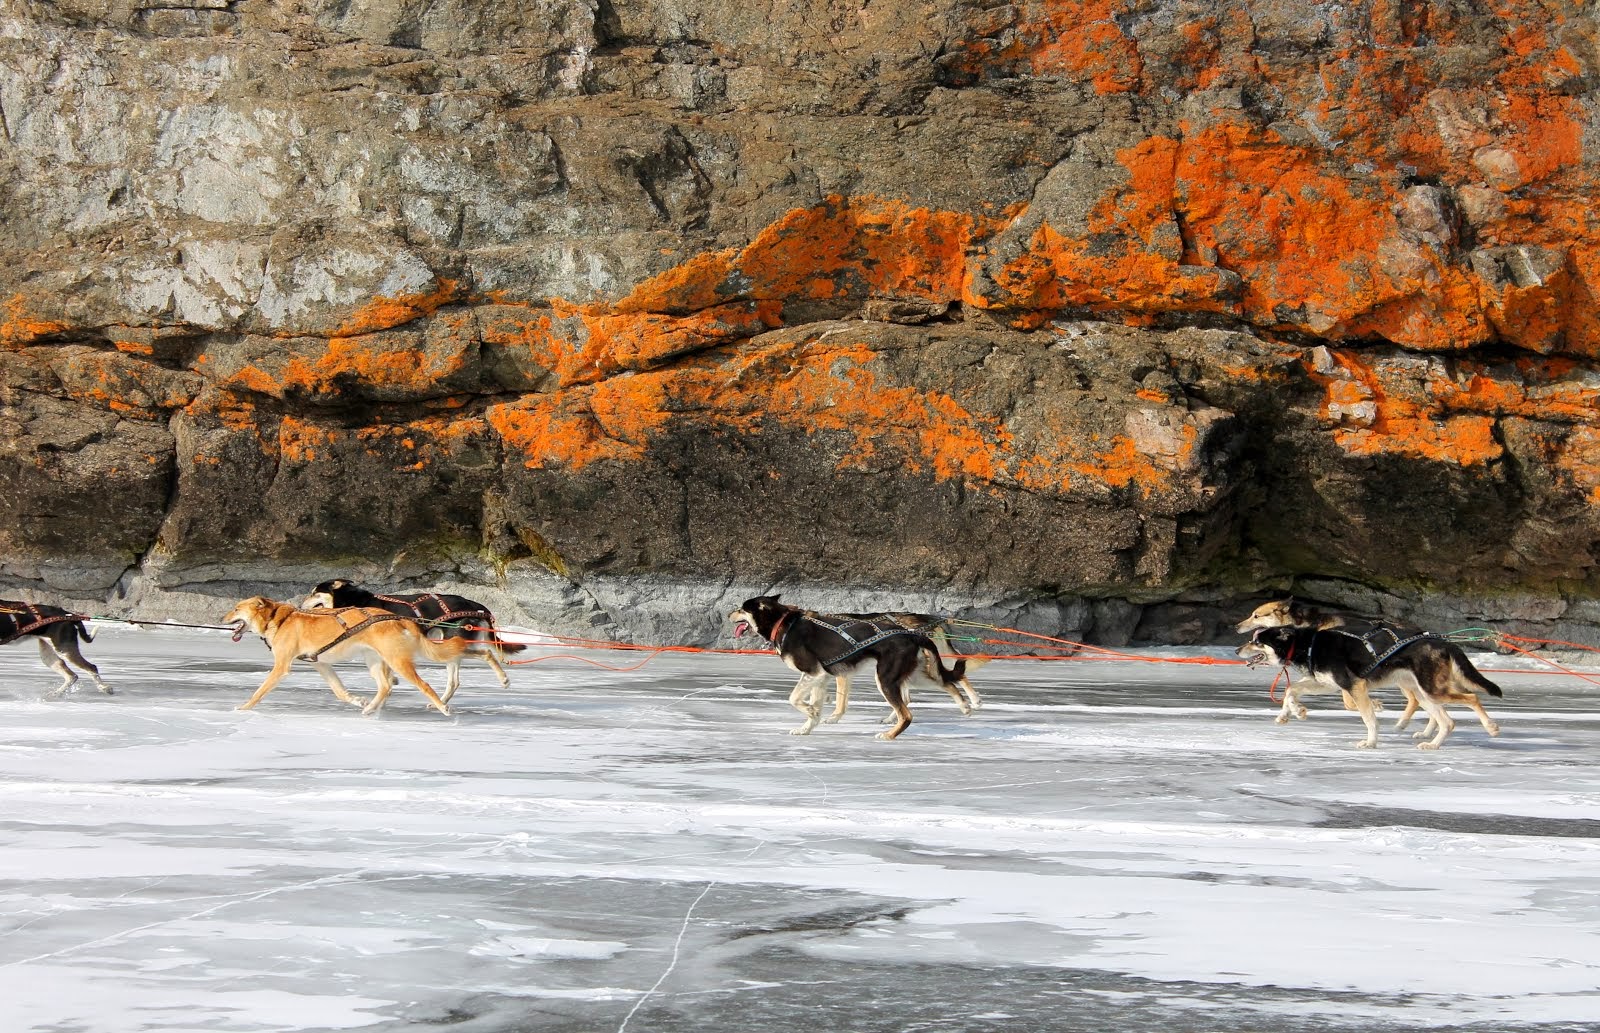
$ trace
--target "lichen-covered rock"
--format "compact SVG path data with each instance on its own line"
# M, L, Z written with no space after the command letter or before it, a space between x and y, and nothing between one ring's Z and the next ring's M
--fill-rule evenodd
M1600 540L1600 252L1595 15L1578 2L1331 4L1297 0L1024 2L987 9L955 0L850 7L794 0L744 10L702 0L294 3L0 0L0 399L13 432L0 442L0 581L143 609L326 572L475 583L533 619L646 638L671 636L669 611L722 606L733 592L787 583L833 598L968 608L1107 640L1217 635L1231 600L1300 581L1335 599L1552 627L1592 624ZM708 639L716 624L696 613L681 637Z

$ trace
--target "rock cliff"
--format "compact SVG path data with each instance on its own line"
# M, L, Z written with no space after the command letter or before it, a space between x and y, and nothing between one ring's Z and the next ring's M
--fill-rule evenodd
M1207 640L1238 601L1285 588L1434 621L1493 621L1593 638L1600 590L1600 61L1594 15L1578 0L1038 0L994 7L966 0L714 0L0 0L0 568L0 585L109 612L205 614L249 588L297 589L336 572L383 583L455 583L529 621L644 638L709 639L729 599L777 585L812 600L970 608L1102 640Z

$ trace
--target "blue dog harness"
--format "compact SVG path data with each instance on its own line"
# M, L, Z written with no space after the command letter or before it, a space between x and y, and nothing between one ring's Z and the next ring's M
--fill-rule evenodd
M868 619L838 615L816 614L806 612L804 619L843 638L848 644L844 652L831 658L818 658L824 668L844 662L878 642L898 636L919 636L926 637L924 632L908 628L889 615L878 616Z
M1341 628L1325 629L1349 638L1353 638L1362 643L1372 658L1371 663L1356 676L1364 679L1407 647L1423 639L1437 639L1442 637L1432 632L1424 631L1404 637L1392 627L1385 624L1374 624L1364 632L1359 633Z

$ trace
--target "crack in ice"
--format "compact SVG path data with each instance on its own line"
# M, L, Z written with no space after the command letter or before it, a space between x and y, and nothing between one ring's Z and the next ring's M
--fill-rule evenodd
M671 958L668 966L652 987L641 996L624 1018L618 1029L618 1033L624 1033L630 1021L645 1003L653 996L675 969L679 960L682 942L686 934L695 909L716 885L716 880L708 883L699 895L690 905L684 916L683 921L674 944Z

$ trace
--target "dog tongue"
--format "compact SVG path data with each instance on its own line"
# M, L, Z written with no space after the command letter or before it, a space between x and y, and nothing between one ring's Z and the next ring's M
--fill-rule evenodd
M742 637L748 629L748 626L745 622L741 621L736 623L734 631L734 637L737 639Z

